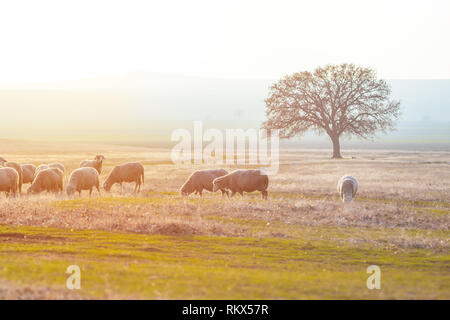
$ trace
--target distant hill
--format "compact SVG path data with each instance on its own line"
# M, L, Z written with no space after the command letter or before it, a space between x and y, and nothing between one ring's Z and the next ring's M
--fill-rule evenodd
M244 128L259 127L265 117L264 99L267 98L269 86L277 80L229 79L220 79L140 73L134 73L119 77L110 77L86 80L4 87L0 87L0 98L3 113L9 116L0 118L0 138L47 138L93 140L136 140L159 144L170 143L170 133L177 128L192 129L193 120L203 120L205 128ZM450 145L450 80L389 80L394 98L401 100L403 114L396 131L387 135L380 135L374 142L344 141L344 146L351 145L362 147L373 147L379 144L399 146L423 144L428 145ZM328 138L308 134L300 139L294 139L288 143L306 146L310 144L328 146Z

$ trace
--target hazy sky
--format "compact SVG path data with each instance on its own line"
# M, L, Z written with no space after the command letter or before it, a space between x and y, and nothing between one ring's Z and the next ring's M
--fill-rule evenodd
M324 0L318 1L212 1L92 1L3 1L0 8L0 84L11 84L86 78L121 74L136 71L169 73L210 77L243 78L278 78L283 75L329 63L351 62L375 68L380 76L386 78L450 78L450 42L447 38L450 30L450 0L401 1Z

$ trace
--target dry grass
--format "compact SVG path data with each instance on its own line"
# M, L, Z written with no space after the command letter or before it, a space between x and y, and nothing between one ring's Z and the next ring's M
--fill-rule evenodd
M146 171L146 181L141 194L132 194L132 185L126 185L122 194L117 185L112 193L94 194L93 198L69 199L65 196L43 195L0 200L0 224L43 226L62 228L114 230L153 234L196 234L234 236L268 236L263 229L256 232L245 224L245 220L257 220L264 223L277 222L292 226L320 226L378 228L393 228L448 231L450 226L450 202L448 190L450 190L450 153L417 153L369 152L351 153L354 158L338 161L328 159L328 154L323 152L289 151L282 154L280 172L270 178L269 201L261 201L257 195L236 196L232 199L222 199L219 195L207 193L202 199L192 194L188 199L177 195L178 188L195 168L169 165L169 150L160 150L123 146L108 146L109 151L99 146L82 147L75 144L72 150L66 148L63 153L43 154L39 148L37 153L30 152L26 155L24 146L17 147L19 152L2 155L14 161L38 164L53 161L60 161L67 167L67 173L76 168L81 160L100 152L106 156L102 181L114 165L128 161L142 161ZM344 205L337 198L335 185L339 177L347 172L359 178L360 188L357 201L350 205ZM292 236L288 231L279 233L285 236Z
M0 300L68 300L66 299L75 300L80 300L84 298L75 291L71 291L57 288L38 286L20 285L6 281L0 280Z
M111 193L95 193L91 199L85 194L80 198L68 198L64 195L43 194L38 196L23 196L10 200L0 194L0 224L14 226L33 226L80 230L99 230L177 236L207 235L206 236L324 240L356 245L369 245L396 250L425 249L448 254L449 247L450 211L450 153L363 152L349 152L353 159L331 160L327 152L320 151L290 150L282 154L280 172L270 178L269 201L262 201L259 194L250 194L242 198L238 195L231 199L223 198L218 194L206 193L203 198L192 195L186 198L176 194L179 187L195 168L170 164L169 150L107 145L72 145L60 152L61 146L24 143L16 146L6 143L2 156L11 161L37 164L59 161L67 167L66 178L71 170L77 168L81 160L91 158L98 153L105 155L104 171L100 177L103 182L113 166L128 161L141 161L145 167L145 184L140 194L132 194L133 185L125 185L123 194L116 185ZM49 289L35 289L30 296L26 288L0 284L0 298L50 298L77 298ZM352 174L359 180L360 188L356 202L349 205L342 204L336 194L336 183L340 176L347 173Z

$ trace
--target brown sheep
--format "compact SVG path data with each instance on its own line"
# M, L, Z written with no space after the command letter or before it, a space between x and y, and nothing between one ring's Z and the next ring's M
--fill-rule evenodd
M22 189L23 174L22 169L20 165L20 164L13 162L9 162L9 161L2 164L6 167L9 167L15 169L17 172L19 176L18 188L19 192L20 194Z
M263 199L267 199L268 194L267 190L269 182L268 176L259 170L236 170L224 176L217 178L213 181L213 192L222 189L228 189L232 191L231 198L237 192L243 196L243 192L247 192L260 191Z
M132 163L127 163L119 166L115 166L105 181L103 186L106 191L110 191L111 187L116 183L118 183L122 186L122 182L134 182L136 183L134 192L140 192L141 186L144 182L144 168L142 164L137 162Z
M189 195L194 192L202 196L203 188L211 192L213 191L213 181L217 178L228 174L227 170L221 169L213 169L211 170L201 170L194 172L182 186L180 190L181 195L185 196ZM227 190L223 189L220 189L223 197L225 194L229 195Z
M32 164L22 164L21 166L23 175L22 184L31 183L33 182L35 175L36 167Z
M102 165L104 158L104 156L102 155L98 155L93 159L95 160L85 160L80 163L80 167L91 167L96 169L99 174L101 174L102 170Z
M70 197L73 193L78 192L81 197L81 190L89 190L89 196L91 196L93 188L97 188L97 189L100 194L99 183L99 176L97 171L93 168L87 167L82 168L78 168L72 172L67 185L66 190L67 193Z
M6 192L7 197L8 196L12 193L14 197L15 196L17 192L18 186L19 176L16 170L12 168L8 167L1 167L0 170L0 192Z
M43 170L39 171L36 177L31 185L28 189L27 193L30 194L30 193L35 194L45 191L50 192L61 192L63 189L63 173L59 170L61 169L53 168Z

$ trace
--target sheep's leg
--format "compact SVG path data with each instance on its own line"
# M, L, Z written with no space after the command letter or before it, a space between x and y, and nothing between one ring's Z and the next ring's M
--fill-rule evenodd
M140 192L140 177L139 180L136 180L135 190L134 191L135 193ZM138 190L139 188L139 192Z
M221 188L222 194L222 196L223 198L226 193L228 199L229 197L230 199L230 192L228 190L222 189Z
M266 190L262 190L264 191L261 191L262 197L262 199L267 199L268 195L268 192Z

